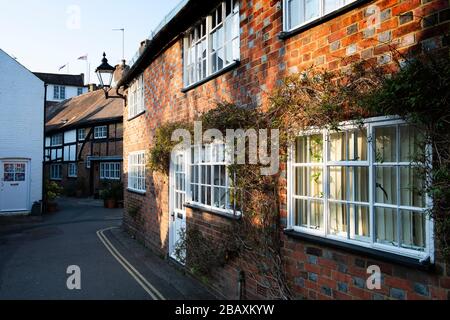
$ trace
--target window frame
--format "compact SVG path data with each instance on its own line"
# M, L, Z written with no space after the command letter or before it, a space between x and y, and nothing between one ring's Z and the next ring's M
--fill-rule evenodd
M240 17L241 1L237 0L227 0L222 2L218 5L205 17L196 22L191 28L187 30L186 35L183 39L183 82L185 88L193 87L209 78L219 74L236 63L240 61L241 38L240 29ZM213 50L213 34L222 27L223 38L214 52ZM221 68L216 64L217 69L213 71L213 57L215 53L217 59L219 50L223 50L223 64ZM202 41L205 41L206 51L206 58L197 52L199 45L201 48ZM217 14L221 7L221 22L213 26L213 14L217 22ZM227 24L231 24L230 32L232 34L229 40L227 37ZM228 45L230 47L231 59L227 64L227 51ZM230 2L230 12L227 16L227 2ZM233 37L233 27L237 28L237 36ZM237 51L234 50L233 44L235 41L238 45ZM193 49L195 52L195 57L191 57ZM198 35L198 27L200 27L200 35ZM237 27L232 24L237 21ZM206 60L206 66L202 65ZM192 70L193 80L190 74ZM206 68L206 73L204 74L204 68ZM237 11L234 9L237 5ZM200 63L200 67L196 66Z
M52 164L50 167L50 180L55 181L61 181L62 179L62 164ZM60 168L58 169L56 171L56 168ZM55 175L56 174L58 175Z
M103 180L109 180L120 181L121 179L121 166L120 162L101 162L100 165L100 179ZM117 173L117 176L115 176L115 173ZM105 173L109 172L109 174Z
M189 148L189 151L185 151L185 155L187 160L186 181L186 186L187 204L208 211L216 211L228 215L241 216L242 212L237 207L235 190L231 185L231 180L229 169L229 161L225 143L210 143L212 144L194 145ZM201 187L210 188L211 192L210 206L199 201L193 201L192 185L196 185L198 189L197 199L201 200ZM225 198L225 208L222 208L214 206L215 188L225 189L226 193L230 193L230 196ZM214 184L215 168L217 166L225 166L225 183L223 186ZM222 145L223 149L223 161L215 161L214 157L215 153L214 148ZM210 184L202 182L202 170L206 167L210 167ZM210 156L211 161L202 162L202 148L210 149ZM198 173L198 182L192 182L193 170L196 166L199 168ZM196 162L193 153L193 148L199 148L198 156L200 161ZM233 192L235 201L232 205L233 209L226 209L230 205L229 201Z
M85 141L87 136L86 133L86 128L81 128L77 130L77 137L78 141L82 141L81 142ZM84 134L81 134L82 133Z
M52 135L50 139L50 146L52 147L56 147L63 146L64 141L64 137L63 133L59 133ZM58 138L60 139L57 139Z
M128 185L127 189L133 192L144 194L147 190L147 185L146 180L147 176L146 167L146 155L145 151L137 151L129 153L128 158ZM133 163L132 160L134 156L137 159L142 156L143 163ZM137 183L134 183L133 179L141 179L142 187L141 189L133 187L136 185L140 186L139 185L139 181L137 180ZM144 174L141 176L139 176L139 171L140 171ZM133 175L137 171L138 175Z
M361 0L340 0L342 4L337 8L325 14L324 3L325 0L319 0L319 14L318 16L305 21L301 22L297 25L292 27L289 26L290 11L288 5L290 0L283 0L283 32L291 32L304 26L314 22L322 19L339 11L348 6L354 5L356 3ZM345 1L350 1L346 4ZM304 0L297 0L302 1Z
M298 197L294 195L295 183L295 145L291 144L288 149L287 172L287 192L288 198L287 202L288 218L287 229L302 234L310 235L334 241L338 243L345 243L357 246L389 253L411 258L417 259L421 261L429 258L434 263L434 220L425 215L425 249L422 251L401 247L401 245L393 246L377 242L376 235L375 210L377 207L375 200L375 194L374 185L376 177L374 172L376 167L375 156L375 143L374 138L375 128L406 124L405 120L395 117L379 117L364 119L364 125L367 129L368 139L367 149L368 153L369 179L368 177L369 207L370 221L369 234L370 242L359 241L355 239L350 239L348 234L346 237L334 235L330 233L329 222L330 217L329 210L329 198L330 192L328 179L329 175L328 168L339 162L328 162L328 133L333 132L326 129L313 128L299 132L298 136L306 136L320 132L323 134L324 140L323 154L327 157L322 159L322 163L314 163L315 166L323 165L323 190L324 194L322 215L323 217L323 230L317 230L296 226L295 220L294 203L294 199ZM432 207L433 203L429 195L425 195L425 208L410 207L399 205L393 205L394 209L416 212L421 212L426 215L426 210ZM351 122L346 122L342 124L342 131L350 130L356 126ZM432 160L431 146L427 146L425 151L428 157ZM402 164L410 166L415 164L409 163ZM390 206L384 204L380 205L385 208ZM344 167L346 162L340 162ZM346 203L352 203L352 201L343 201ZM400 228L399 222L396 228ZM350 220L346 222L350 225Z
M68 178L77 178L78 176L78 170L77 163L75 162L71 162L73 163L68 163Z
M108 126L106 125L102 126L98 126L94 127L94 139L96 140L107 139L108 137ZM101 136L100 134L101 132Z
M142 73L139 77L134 80L129 89L128 94L128 99L127 103L128 109L128 120L131 120L144 113L145 111L145 92L144 88L145 88L144 76Z

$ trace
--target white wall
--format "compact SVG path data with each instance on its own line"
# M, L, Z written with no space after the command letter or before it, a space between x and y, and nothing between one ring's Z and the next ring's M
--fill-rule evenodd
M13 59L0 49L0 159L9 158L18 158L31 160L30 165L31 179L30 198L29 209L31 209L33 203L42 199L42 169L43 156L44 100L44 83L28 70Z
M48 84L47 95L47 101L58 102L60 102L66 99L69 99L78 96L78 88L80 87L66 86L65 85L66 91L66 95L65 99L61 99L57 100L54 99L54 85ZM83 94L88 92L88 88L84 87L83 88Z

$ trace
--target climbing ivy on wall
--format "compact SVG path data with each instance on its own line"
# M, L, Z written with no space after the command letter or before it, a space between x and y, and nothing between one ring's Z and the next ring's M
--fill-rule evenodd
M275 128L280 129L280 156L285 159L287 147L301 130L313 127L325 127L339 132L342 121L351 121L361 125L364 118L382 115L395 115L400 116L422 132L425 138L420 149L429 151L433 161L423 153L414 155L416 161L427 164L420 173L426 182L421 192L426 193L432 198L434 206L428 211L435 221L435 233L441 255L448 260L450 256L450 74L449 53L445 52L431 53L409 60L398 55L396 68L373 65L367 61L360 61L343 71L333 72L311 68L302 73L286 77L270 97L270 108L265 112L261 108L245 109L225 102L200 117L204 129L215 128L224 132L228 129L261 129ZM290 282L285 273L285 263L281 253L280 196L285 188L280 181L281 173L273 176L260 176L260 165L231 165L230 172L234 186L239 192L239 205L243 213L242 220L223 231L227 236L227 241L221 241L221 252L226 252L228 257L240 257L239 262L244 270L253 270L249 275L259 284L268 289L270 298L287 299L291 297ZM169 142L174 128L191 128L191 123L167 123L158 129L153 147L150 151L150 168L166 173L173 143ZM209 267L202 262L207 261L210 266L221 264L227 259L215 256L216 263L203 259L198 247L198 232L191 240L188 232L183 244L188 253L195 251L197 255L188 258L188 263L203 271ZM202 235L202 243L207 243L206 248L214 247L214 240Z

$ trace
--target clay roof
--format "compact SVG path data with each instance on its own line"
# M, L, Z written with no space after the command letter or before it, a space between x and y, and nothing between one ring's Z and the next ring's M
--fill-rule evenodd
M49 106L47 110L46 125L46 132L66 130L74 128L122 120L123 118L123 99L115 98L106 99L103 90L97 90L64 101L55 105Z
M35 72L34 74L43 81L47 84L59 85L68 86L84 87L84 76L83 74L77 75L63 74L41 73Z

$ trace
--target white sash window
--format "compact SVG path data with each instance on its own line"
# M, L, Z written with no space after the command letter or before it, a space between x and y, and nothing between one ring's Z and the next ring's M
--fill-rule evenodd
M223 2L209 15L197 23L197 25L190 30L184 40L184 78L185 86L189 86L219 72L220 71L240 59L240 30L239 7L239 1L235 0L228 0Z
M339 9L357 0L284 0L284 30L289 31L318 19Z
M144 86L144 78L142 74L133 82L129 90L128 95L128 115L129 119L137 116L145 111Z

